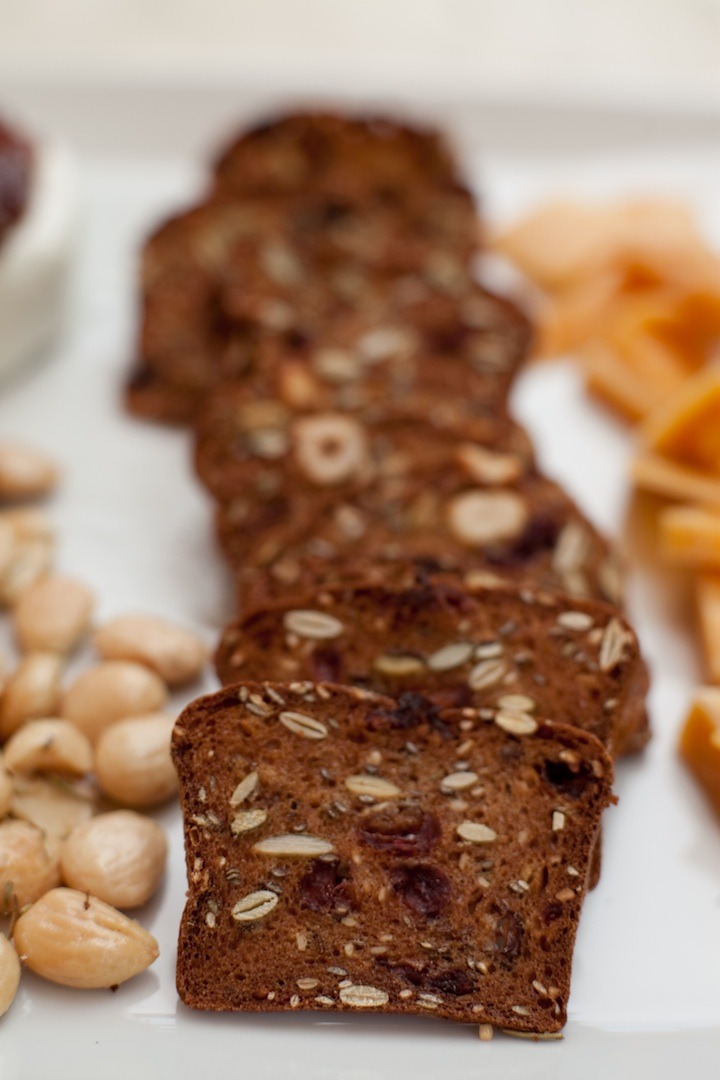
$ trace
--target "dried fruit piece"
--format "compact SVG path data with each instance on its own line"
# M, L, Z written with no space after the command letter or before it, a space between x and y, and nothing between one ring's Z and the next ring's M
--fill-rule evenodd
M67 888L57 888L48 892L17 920L14 931L15 944L27 967L43 978L70 987L85 989L117 986L150 966L160 953L156 939L136 922L109 905L83 892Z
M718 815L720 815L720 688L710 687L700 687L695 693L681 733L679 745L679 752L703 789Z
M706 670L711 681L720 683L720 574L700 574L696 581L696 598Z
M426 864L413 864L413 865L397 867L391 872L391 880L395 891L407 906L417 914L427 919L435 919L451 900L452 889L448 876L436 867Z
M658 516L659 546L663 558L674 564L693 568L720 569L720 512L693 506L672 506L661 510Z
M701 503L715 507L720 505L720 479L709 475L705 472L669 460L651 452L641 452L631 466L631 477L636 485L640 488L671 499Z
M170 686L182 685L198 678L207 661L208 651L203 639L197 634L162 618L150 615L129 615L116 617L104 624L94 635L93 642L101 656L107 660L135 661L146 665L153 670ZM160 707L151 704L148 709Z
M687 381L668 403L657 410L646 422L641 430L641 438L645 448L682 465L707 473L714 478L720 477L720 373L715 370L703 372Z
M148 817L128 810L120 810L102 814L75 827L63 846L61 860L62 876L68 885L121 909L142 906L155 893L163 878L167 854L167 842L164 831L159 824Z

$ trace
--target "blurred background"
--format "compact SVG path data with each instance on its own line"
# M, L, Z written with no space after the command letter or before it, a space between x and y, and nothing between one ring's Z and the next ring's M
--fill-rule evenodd
M65 77L69 80L138 78L271 79L285 90L372 88L385 92L422 85L427 92L462 94L537 95L590 102L606 101L715 108L720 100L720 0L426 0L0 0L0 84Z

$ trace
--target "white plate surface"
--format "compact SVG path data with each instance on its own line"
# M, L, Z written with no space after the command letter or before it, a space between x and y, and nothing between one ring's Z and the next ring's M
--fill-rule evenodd
M0 1025L1 1080L231 1076L302 1080L422 1080L446 1076L569 1078L650 1077L662 1080L717 1077L720 1059L720 829L674 755L677 730L699 669L684 583L636 566L631 579L631 609L655 677L650 701L655 738L643 757L618 768L619 806L607 813L602 881L586 903L578 938L569 1021L563 1043L532 1044L503 1037L481 1045L473 1029L430 1021L304 1015L256 1017L195 1015L179 1005L174 988L175 940L185 889L180 822L176 806L157 815L171 832L171 866L162 895L140 916L160 940L161 957L151 970L113 993L65 991L24 974L18 1000ZM201 628L211 642L231 609L226 577L211 540L209 502L193 479L186 436L133 421L120 410L119 390L133 344L135 250L146 229L190 194L198 171L182 161L87 157L80 162L84 181L84 228L69 333L56 358L0 397L0 432L28 439L55 454L65 467L65 482L50 506L61 534L60 566L90 581L100 595L100 618L131 608L163 613ZM498 221L559 190L602 197L634 191L679 193L693 200L710 235L720 240L720 171L716 154L670 147L647 154L605 153L600 157L487 153L478 169L487 214ZM626 475L633 444L625 431L586 399L571 365L535 367L522 378L515 395L516 412L535 434L541 459L603 528L622 537L629 505Z

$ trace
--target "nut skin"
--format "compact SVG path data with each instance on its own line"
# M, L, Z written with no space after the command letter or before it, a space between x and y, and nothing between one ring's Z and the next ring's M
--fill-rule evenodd
M12 780L5 766L3 758L0 755L0 819L4 818L9 811L12 802L13 792L13 787Z
M175 718L161 714L152 714L145 716L128 718L112 725L103 734L97 744L95 765L97 777L102 790L117 802L130 807L148 807L161 804L175 795L178 787L177 775L170 754L170 742Z
M164 619L149 615L124 615L109 621L95 633L93 641L100 655L108 660L131 660L144 664L156 672L170 686L180 685L194 681L199 677L208 659L208 650L202 639L197 634Z
M49 718L29 721L14 733L5 745L5 765L13 774L54 773L78 777L84 776L92 770L93 760L92 746L87 737L71 722L61 719Z
M4 441L0 443L0 500L22 500L42 497L50 493L58 481L59 472L56 464L48 455L34 448L16 442Z
M50 855L43 839L43 834L34 826L23 821L6 820L0 826L0 910L12 911L15 901L19 908L34 902L60 882L59 861Z
M0 606L13 608L26 591L45 576L51 569L53 557L53 543L44 538L30 538L16 544L10 564L0 580Z
M59 703L62 660L56 653L38 652L29 654L23 658L13 674L8 678L0 706L0 741L8 738L24 723L29 720L56 715Z
M16 640L21 652L46 651L68 654L73 651L89 628L94 602L94 595L88 587L72 578L50 575L38 581L25 590L14 609L13 618Z
M87 893L60 887L48 892L16 921L14 932L15 945L26 966L42 978L69 987L88 989L116 986L145 970L160 955L157 941L134 920Z
M96 742L104 730L117 721L127 717L146 714L162 708L167 699L167 688L158 675L141 664L127 661L112 660L102 662L87 670L74 681L64 695L60 709L60 715L76 724L92 742Z
M141 906L155 893L163 878L167 856L167 841L163 830L152 818L127 810L119 810L102 814L75 827L62 848L61 867L64 880L70 887L86 892L115 907L123 909Z
M62 842L76 825L92 816L97 800L95 789L79 788L55 777L31 776L33 777L14 777L12 803L13 816L36 826L43 832L46 844L49 848Z
M4 1015L10 1007L16 995L19 984L21 970L20 963L17 953L11 942L4 935L0 933L0 1016Z

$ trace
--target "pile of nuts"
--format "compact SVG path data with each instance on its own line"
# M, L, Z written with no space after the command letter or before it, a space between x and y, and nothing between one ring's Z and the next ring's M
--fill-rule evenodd
M94 594L83 582L53 573L53 530L45 512L31 503L54 489L59 471L45 455L16 444L0 443L0 604L7 612L20 660L12 671L0 670L0 913L7 934L0 933L0 1016L7 1011L17 992L22 964L49 981L80 988L113 987L146 969L159 955L156 939L123 911L143 906L161 885L168 845L161 825L139 811L162 804L176 795L177 781L169 750L174 717L164 712L170 689L197 680L208 661L206 645L196 634L152 615L117 616L92 632ZM72 653L90 636L99 659L65 686L62 672Z

